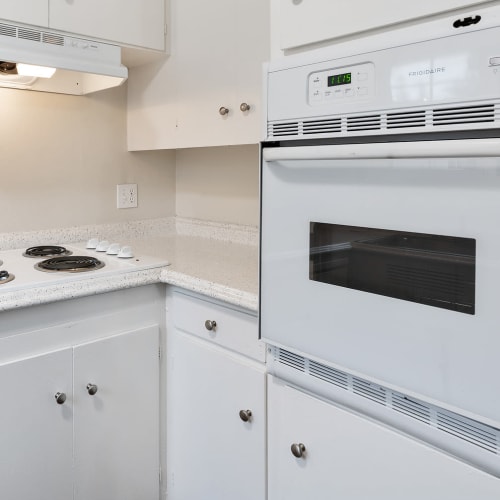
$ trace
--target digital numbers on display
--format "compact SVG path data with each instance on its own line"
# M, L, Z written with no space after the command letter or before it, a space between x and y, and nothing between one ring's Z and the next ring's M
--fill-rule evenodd
M328 87L349 84L351 83L351 73L349 72L350 73L345 73L333 75L328 76Z

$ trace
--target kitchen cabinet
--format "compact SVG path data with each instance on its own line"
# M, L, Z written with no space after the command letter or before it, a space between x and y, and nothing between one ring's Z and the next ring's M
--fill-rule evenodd
M233 309L181 294L174 294L169 309L174 317L167 324L167 492L169 500L212 498L227 500L236 498L249 500L264 499L266 494L266 443L265 364L247 356L259 351L264 357L264 349L256 349L252 344L259 344L256 317ZM224 346L227 339L232 348L238 342L246 356ZM206 324L212 329L205 328L205 321L214 322Z
M269 0L254 0L251 5L241 0L218 0L214 3L200 0L171 0L171 56L161 61L134 68L130 72L128 86L128 150L165 149L258 143L260 139L262 63L269 58Z
M89 37L107 40L117 43L159 50L165 50L165 0L106 0L49 0L49 27L55 29Z
M148 49L165 50L166 15L165 0L128 0L124 2L120 0L31 0L27 3L10 0L2 3L0 17L8 21L22 23L55 30L67 32L73 35L95 39L100 39L121 45L128 45Z
M26 500L36 498L58 499L128 500L159 498L159 363L158 358L159 340L158 327L152 326L0 365L0 393L4 401L0 415L0 498Z
M467 500L474 498L489 500L500 498L500 480L451 457L423 443L396 432L364 417L311 396L270 375L268 381L268 500L314 498L318 500L334 498L352 499L383 498L387 500L411 500L452 498L456 500Z
M284 50L379 28L451 10L488 3L484 0L435 0L431 2L402 2L395 0L379 0L375 2L368 2L364 0L347 0L333 2L329 0L272 0L278 4L276 19L277 26L271 28L277 31L280 41L280 48Z
M0 18L3 19L26 24L30 24L38 26L48 26L48 17L49 13L48 4L48 0L28 0L21 2L18 0L3 0L1 5Z

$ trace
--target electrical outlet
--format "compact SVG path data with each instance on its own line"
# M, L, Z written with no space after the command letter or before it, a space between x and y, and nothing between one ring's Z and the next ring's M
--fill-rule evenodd
M117 209L130 208L134 208L138 206L138 197L137 184L124 184L120 185L117 185Z

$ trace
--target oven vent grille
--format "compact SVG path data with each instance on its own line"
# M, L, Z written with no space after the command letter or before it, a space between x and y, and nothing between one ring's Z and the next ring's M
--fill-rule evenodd
M350 132L354 131L375 130L379 130L381 127L381 115L366 115L368 116L363 116L347 117L347 131Z
M55 33L47 32L29 28L19 27L12 25L0 23L0 35L19 39L28 40L32 42L43 43L54 45L64 46L64 36Z
M387 409L397 412L434 429L452 435L469 444L500 456L500 430L434 405L417 400L406 395L355 376L277 347L271 347L274 360L279 363L304 373L309 376L378 404L384 405Z
M478 106L468 106L439 109L433 110L433 126L451 125L477 123L495 122L495 110L493 105L480 105Z
M424 133L447 130L468 130L500 127L500 100L491 100L472 105L468 104L452 107L433 107L429 106L416 109L385 110L380 112L368 114L362 114L327 115L301 120L268 122L268 138L287 136L291 139L305 137L309 138L342 137L353 135L377 135L401 133Z
M407 128L420 127L425 126L426 115L425 111L412 111L395 113L391 113L387 114L387 129Z
M313 120L303 122L303 134L306 135L311 134L315 134L336 133L341 131L341 121L340 117L335 119Z
M276 137L285 136L293 136L298 135L299 131L299 126L298 122L286 122L288 123L275 124L272 128L272 135Z

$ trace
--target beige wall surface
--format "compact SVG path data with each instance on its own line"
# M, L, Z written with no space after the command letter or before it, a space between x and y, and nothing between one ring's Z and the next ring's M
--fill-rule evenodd
M176 176L176 212L178 216L205 220L259 226L259 145L240 146L187 149L178 150L176 156L177 171Z
M87 96L69 96L0 88L0 176L0 232L22 231L92 224L110 223L170 216L175 214L175 151L160 151L129 153L126 149L126 87L119 87ZM138 183L138 209L116 209L116 184Z

